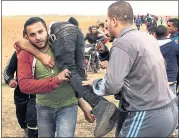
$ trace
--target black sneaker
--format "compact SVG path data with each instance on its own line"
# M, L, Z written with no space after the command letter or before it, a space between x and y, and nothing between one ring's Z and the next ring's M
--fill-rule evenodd
M112 103L107 101L101 100L100 101L95 107L92 111L96 118L96 126L94 132L94 136L97 137L101 137L105 135L110 132L113 128L116 122L116 118L117 114L115 113L118 113L114 111L116 111L116 107L115 104ZM113 117L114 112L115 114Z

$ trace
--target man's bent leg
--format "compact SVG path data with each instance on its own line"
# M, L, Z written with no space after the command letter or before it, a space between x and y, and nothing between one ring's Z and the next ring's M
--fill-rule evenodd
M55 137L55 129L56 131L55 126L55 109L49 107L38 105L40 104L36 104L37 110L37 115L38 131L38 136L41 137Z

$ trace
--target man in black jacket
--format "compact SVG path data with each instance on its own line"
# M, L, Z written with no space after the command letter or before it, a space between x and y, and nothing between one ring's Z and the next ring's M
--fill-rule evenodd
M98 40L103 42L105 40L104 36L97 31L97 27L95 26L90 26L89 29L89 31L86 35L84 39L86 40L84 41L89 40L87 41L91 44L96 44Z
M19 86L17 80L17 63L18 61L16 52L14 52L6 67L4 71L4 79L7 85L8 84L10 88L15 88L14 93L14 101L16 109L16 116L19 124L22 129L24 129L24 136L28 136L28 138L37 138L38 136L37 118L36 109L36 97L35 95L31 95L25 94L20 91ZM16 78L14 78L14 74L16 71Z

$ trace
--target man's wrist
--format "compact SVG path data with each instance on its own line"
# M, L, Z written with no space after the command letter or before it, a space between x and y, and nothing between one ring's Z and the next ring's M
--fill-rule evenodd
M39 60L42 60L44 57L44 53L40 52L36 55Z
M10 81L15 79L13 78L11 78L7 80L7 84L9 85Z
M91 111L86 107L83 107L82 110L84 113L85 114L86 114Z

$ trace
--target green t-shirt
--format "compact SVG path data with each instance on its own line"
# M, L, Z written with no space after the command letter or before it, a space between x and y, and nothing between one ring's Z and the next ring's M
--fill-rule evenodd
M36 100L37 104L54 108L65 107L65 106L69 106L78 102L78 100L75 95L75 93L71 86L70 86L68 82L64 81L59 85L59 87L58 88L49 93L41 94L37 94L36 96ZM58 69L56 65L55 66L53 69L48 69L42 64L40 60L37 59L36 64L35 71L35 75L36 79L41 79L46 78L51 76L55 76L63 70ZM54 57L54 56L50 48L49 49L46 54L50 55L50 56Z

